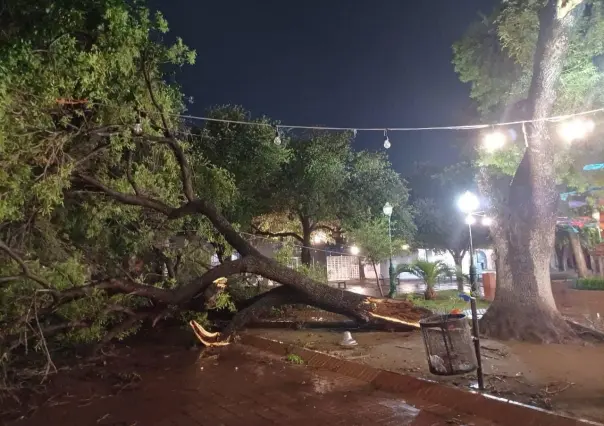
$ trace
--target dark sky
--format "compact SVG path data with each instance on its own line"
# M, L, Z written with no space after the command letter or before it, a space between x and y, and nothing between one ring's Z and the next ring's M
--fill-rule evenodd
M182 37L185 43L197 51L197 65L185 69L177 77L187 95L194 97L195 103L189 107L192 114L201 115L208 106L229 103L243 105L255 115L265 114L286 124L339 126L346 127L413 127L467 124L468 87L459 82L453 69L451 45L478 16L477 11L490 12L497 0L447 0L425 1L399 0L308 0L304 1L244 0L200 1L182 0L152 0L153 4L163 12L170 25L171 33ZM463 137L453 132L431 131L432 132L389 133L392 146L388 153L396 169L404 174L414 161L454 162L456 138ZM358 135L356 142L358 148L375 150L382 149L383 135L378 132Z

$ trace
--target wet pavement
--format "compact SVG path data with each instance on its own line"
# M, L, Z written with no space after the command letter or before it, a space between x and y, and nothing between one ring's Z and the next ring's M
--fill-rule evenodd
M483 426L494 424L474 417L461 416L442 406L418 400L409 401L388 393L377 391L366 382L325 371L294 365L283 360L242 346L227 348L210 357L201 357L195 352L153 355L158 359L136 364L136 373L132 371L132 380L113 385L110 392L101 392L102 387L85 381L63 386L65 393L54 398L30 418L12 424L20 426L84 426L88 425L139 426L153 425L164 426L175 426L334 425L386 425L407 426L472 425Z

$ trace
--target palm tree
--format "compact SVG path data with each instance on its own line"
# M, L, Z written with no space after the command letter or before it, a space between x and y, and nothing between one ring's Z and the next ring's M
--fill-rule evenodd
M396 273L397 275L404 272L410 273L423 280L426 285L426 289L424 294L426 300L431 300L435 298L436 294L434 290L434 285L437 283L438 277L442 275L451 276L453 272L451 268L446 263L439 261L432 262L423 260L417 260L412 263L407 265L399 265L396 269Z

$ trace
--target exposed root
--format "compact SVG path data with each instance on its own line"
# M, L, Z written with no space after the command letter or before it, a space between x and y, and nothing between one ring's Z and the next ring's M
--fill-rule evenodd
M569 325L580 338L597 342L604 342L604 332L595 329L581 324L577 322L573 321L569 319L566 319L567 324Z
M537 304L531 305L516 305L512 303L499 303L495 301L479 322L481 334L499 340L512 340L527 341L539 343L566 343L575 342L578 336L558 311Z
M227 339L223 341L216 340L213 342L209 340L216 338L217 339L220 337L220 333L213 333L209 332L203 328L200 324L193 320L192 319L189 323L194 333L197 338L204 346L209 347L217 347L226 346L230 344L230 338L227 337Z

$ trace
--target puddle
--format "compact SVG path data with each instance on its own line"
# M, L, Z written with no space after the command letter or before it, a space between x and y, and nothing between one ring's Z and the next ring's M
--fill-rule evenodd
M401 426L406 425L412 425L421 411L415 407L408 404L403 401L399 400L383 400L378 403L381 405L391 409L394 413L398 420L404 423L399 423Z

